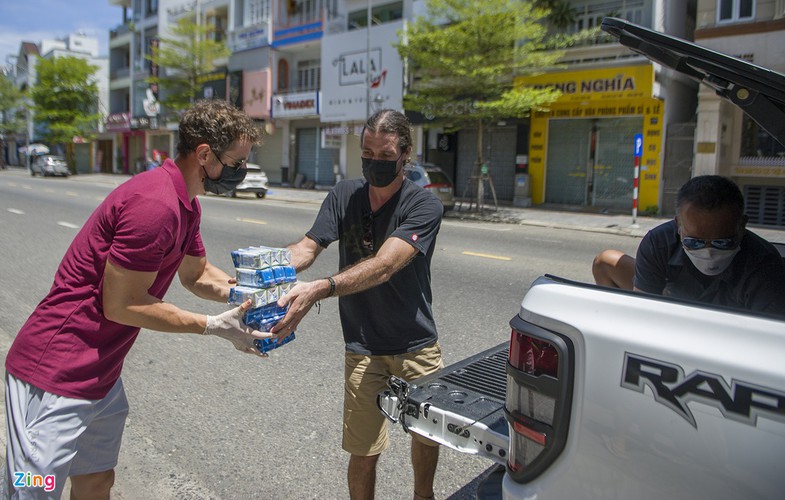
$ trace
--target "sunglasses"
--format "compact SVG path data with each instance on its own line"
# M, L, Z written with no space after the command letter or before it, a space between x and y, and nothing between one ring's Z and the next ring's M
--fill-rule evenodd
M236 160L227 154L223 153L226 156L231 160L235 161L232 165L228 165L224 163L216 153L211 149L211 150L216 158L223 167L235 170L237 170L243 167L247 161L247 159Z
M723 250L732 250L739 246L740 241L734 238L724 238L711 240L707 240L690 237L684 237L680 239L683 247L689 250L699 250L710 246L716 249Z
M374 250L374 242L373 225L373 221L372 214L368 213L363 216L363 231L362 244L363 248L371 252L375 251Z

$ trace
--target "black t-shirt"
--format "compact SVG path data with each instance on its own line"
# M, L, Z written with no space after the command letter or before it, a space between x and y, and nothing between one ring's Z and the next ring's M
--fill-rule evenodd
M785 316L785 263L777 250L771 244L748 230L744 234L739 250L727 270L716 276L708 276L698 271L689 259L680 242L676 221L670 221L649 231L642 240L637 253L634 282L635 287L646 292L749 310L773 313Z
M362 179L340 181L324 200L313 226L305 235L324 248L334 241L339 240L339 269L343 269L375 253L387 238L395 237L407 242L418 250L416 257L386 282L368 290L339 298L339 307L343 333L347 351L362 354L379 355L400 354L417 350L434 343L438 337L433 316L430 265L443 213L443 205L434 195L406 179L398 192L375 213L371 212L368 183Z

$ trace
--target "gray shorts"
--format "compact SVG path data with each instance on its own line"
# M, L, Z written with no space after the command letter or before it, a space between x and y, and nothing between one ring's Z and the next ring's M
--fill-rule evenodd
M59 499L68 477L111 470L116 466L128 409L128 404L120 378L104 399L96 400L77 399L51 394L6 373L5 391L7 444L6 449L7 481L12 498L48 498Z

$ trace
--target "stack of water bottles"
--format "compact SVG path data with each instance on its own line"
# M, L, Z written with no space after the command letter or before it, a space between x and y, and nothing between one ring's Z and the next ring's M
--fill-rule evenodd
M252 307L245 313L243 319L246 325L257 330L267 332L285 316L289 306L282 308L277 305L278 299L290 291L296 281L296 271L291 264L291 253L289 249L261 246L255 246L232 251L231 254L236 273L237 286L230 289L229 304L240 305L250 298L253 302ZM255 340L255 345L260 352L264 353L288 343L296 337L294 331L279 342L274 338Z

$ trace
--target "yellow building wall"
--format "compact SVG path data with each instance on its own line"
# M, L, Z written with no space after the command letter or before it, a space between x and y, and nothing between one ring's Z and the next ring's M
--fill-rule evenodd
M550 73L533 77L521 77L516 80L516 86L549 87L558 89L563 94L545 111L533 112L531 117L529 163L529 171L533 203L538 204L544 203L547 159L548 129L548 120L552 118L587 119L641 116L641 130L635 133L642 133L644 138L643 152L640 163L639 201L638 205L641 211L655 210L658 205L661 177L661 149L663 145L663 119L664 107L662 102L652 97L654 73L651 65L635 66L589 70L577 72ZM635 145L630 144L631 151Z

